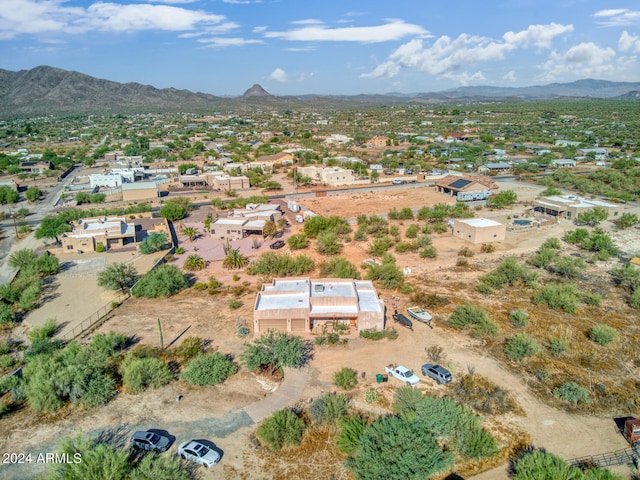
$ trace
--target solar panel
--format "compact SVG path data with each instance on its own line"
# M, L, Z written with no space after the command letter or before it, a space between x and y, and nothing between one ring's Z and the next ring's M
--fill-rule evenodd
M454 188L461 189L472 183L472 181L463 179L458 179L449 185L450 188Z

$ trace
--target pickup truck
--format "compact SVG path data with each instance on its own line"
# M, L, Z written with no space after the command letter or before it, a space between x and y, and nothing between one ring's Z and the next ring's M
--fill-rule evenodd
M385 369L388 374L393 376L402 381L411 385L415 385L419 383L420 379L413 372L407 368L401 365L388 364Z

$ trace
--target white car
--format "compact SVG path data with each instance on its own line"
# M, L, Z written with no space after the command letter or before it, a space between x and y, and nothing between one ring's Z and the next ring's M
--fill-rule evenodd
M208 468L215 466L219 461L221 457L217 451L199 442L194 440L182 443L178 448L178 452L182 458L198 463Z

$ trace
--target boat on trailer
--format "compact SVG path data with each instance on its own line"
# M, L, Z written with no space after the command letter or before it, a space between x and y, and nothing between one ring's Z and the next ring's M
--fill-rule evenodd
M426 324L431 327L431 325L433 318L431 314L426 310L420 307L411 307L406 310L412 318L416 320Z
M395 322L400 324L412 330L413 324L411 320L404 315L399 313L396 310L392 316L392 317Z

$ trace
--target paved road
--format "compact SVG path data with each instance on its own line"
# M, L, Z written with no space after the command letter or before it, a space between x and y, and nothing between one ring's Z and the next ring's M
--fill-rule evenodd
M284 368L284 380L277 390L269 396L239 410L232 411L221 417L185 421L177 420L163 424L147 424L115 426L116 435L120 438L126 440L133 431L153 428L165 430L176 437L172 452L183 440L192 438L217 439L224 438L243 427L258 423L276 411L286 408L300 399L309 379L309 366L300 369ZM38 455L57 451L57 444L51 444L30 452L33 463L25 464L0 464L0 479L5 480L23 480L32 479L44 473L47 469L47 464L37 462ZM92 437L98 437L104 429L84 433ZM73 436L76 432L69 432L68 436ZM224 443L220 445L224 451Z

